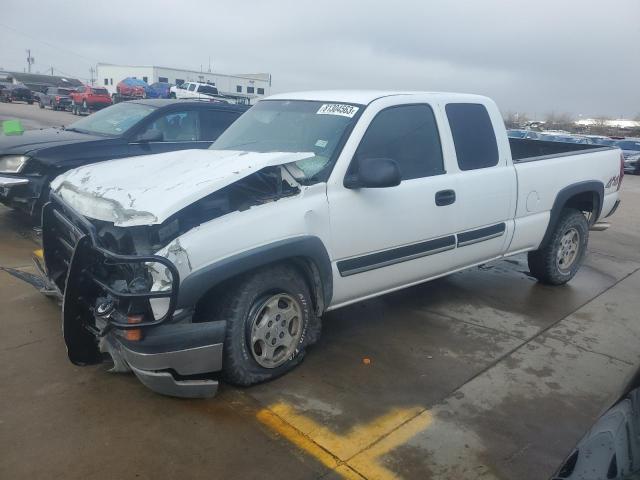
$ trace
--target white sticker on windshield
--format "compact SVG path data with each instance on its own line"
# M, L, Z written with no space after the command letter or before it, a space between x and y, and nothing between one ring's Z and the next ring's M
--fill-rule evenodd
M351 118L356 114L360 107L344 104L323 104L316 113L318 114L337 115L346 117Z
M328 142L327 140L323 140L319 139L315 144L315 146L322 148L324 148L327 146Z

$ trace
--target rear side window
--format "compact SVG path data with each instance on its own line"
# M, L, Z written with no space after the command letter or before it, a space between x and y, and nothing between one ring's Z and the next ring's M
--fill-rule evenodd
M239 113L219 110L203 110L200 112L201 124L200 122L201 132L200 139L214 141L239 117Z
M446 104L446 111L456 151L458 165L461 170L470 170L491 167L498 164L498 149L494 130L488 113L484 105L465 103Z
M426 104L406 105L388 108L378 113L369 126L356 152L356 156L360 158L388 158L394 160L398 164L403 180L425 177L444 173L442 150L436 122L432 109Z

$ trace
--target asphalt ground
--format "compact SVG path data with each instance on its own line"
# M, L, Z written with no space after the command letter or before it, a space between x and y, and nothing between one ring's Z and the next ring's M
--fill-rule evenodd
M104 367L76 367L68 361L60 331L60 306L6 271L0 271L0 470L1 479L102 479L217 478L268 479L363 478L542 479L550 476L597 417L614 400L640 363L640 298L640 177L626 176L622 190L622 204L606 232L592 232L585 264L573 281L562 287L542 286L527 274L526 257L522 255L463 271L438 280L341 309L323 317L323 337L295 371L275 381L245 389L223 385L215 399L181 400L152 394L131 375L107 373ZM30 254L38 245L38 236L18 214L0 208L0 266L33 273ZM22 118L29 129L73 120L73 115L21 104L0 104L0 119Z

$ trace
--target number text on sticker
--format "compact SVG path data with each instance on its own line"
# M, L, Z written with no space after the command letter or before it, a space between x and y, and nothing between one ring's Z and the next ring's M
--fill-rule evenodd
M316 113L319 114L338 115L347 117L352 118L356 114L360 107L344 104L323 104Z

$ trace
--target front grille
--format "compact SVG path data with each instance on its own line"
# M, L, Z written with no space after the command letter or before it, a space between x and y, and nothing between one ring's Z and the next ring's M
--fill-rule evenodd
M50 280L55 283L63 294L65 301L82 302L85 308L93 309L99 299L112 301L119 306L119 315L115 315L108 320L109 324L118 328L134 328L159 324L172 316L176 306L179 281L179 274L175 266L166 258L154 255L124 255L113 252L105 248L100 244L94 225L67 205L58 195L52 193L50 202L46 204L43 210L43 244L46 269ZM159 263L167 269L171 278L171 289L158 291L152 289L152 284L147 282L140 287L140 271L149 276L147 267L148 263ZM169 298L169 306L165 314L159 319L154 318L149 308L142 312L140 305L149 306L149 299ZM133 325L126 323L126 317L128 313L146 313L147 320Z
M86 225L72 214L69 209L65 209L64 205L60 199L52 196L52 202L46 205L43 214L43 245L45 253L45 262L48 274L51 280L57 285L61 292L64 292L66 277L73 253L79 239L84 236L92 234L90 227Z

